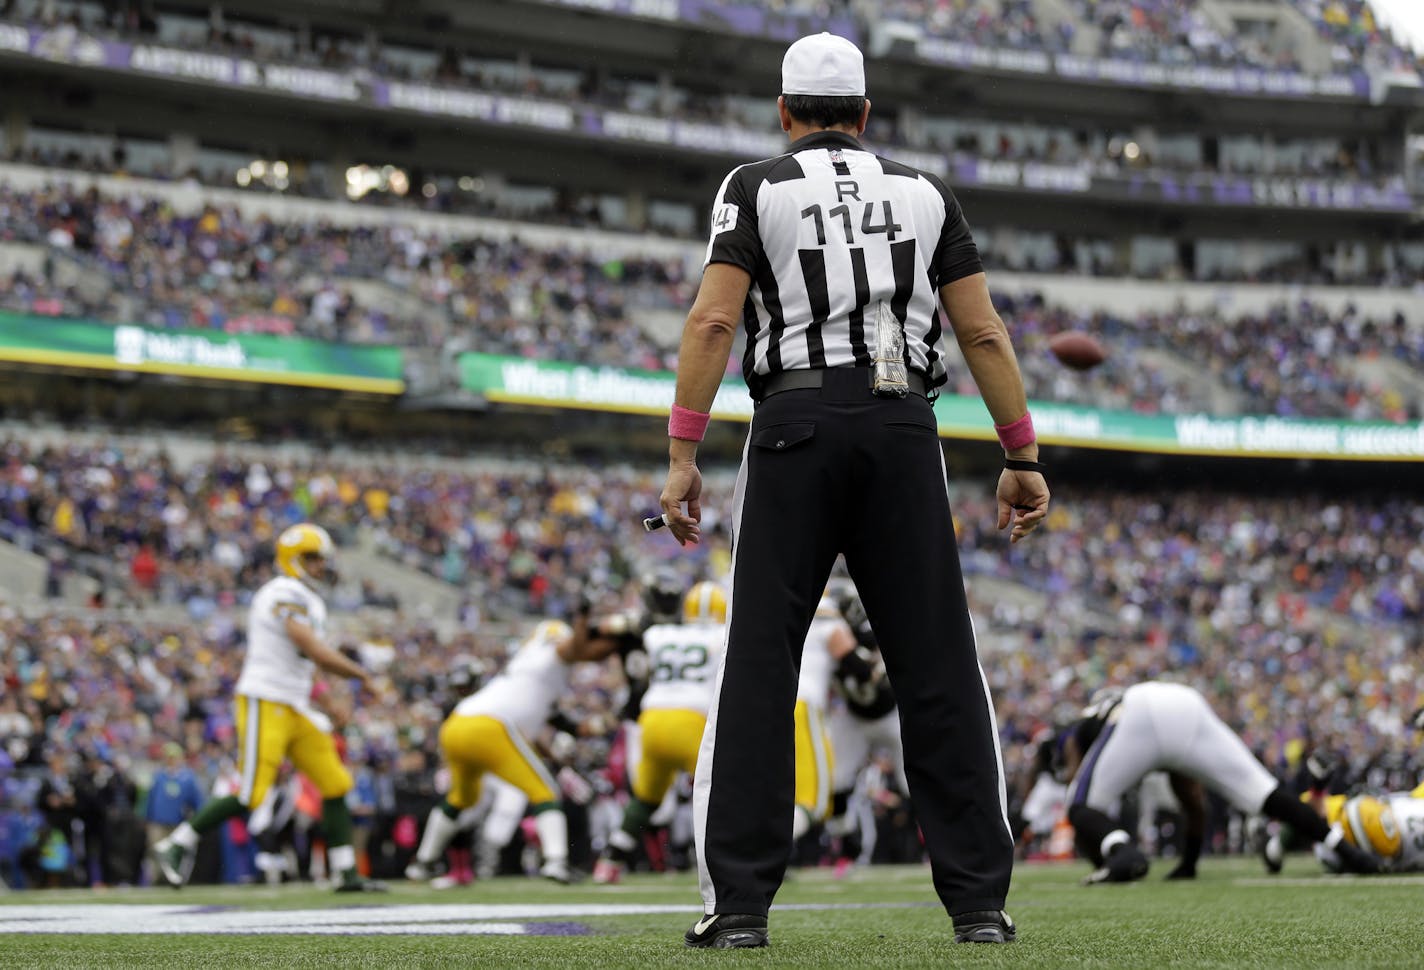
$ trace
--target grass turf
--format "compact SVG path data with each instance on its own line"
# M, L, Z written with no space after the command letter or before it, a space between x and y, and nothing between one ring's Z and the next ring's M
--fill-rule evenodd
M947 965L1029 968L1067 967L1298 968L1303 966L1418 967L1424 960L1424 877L1318 877L1307 858L1292 859L1285 878L1267 879L1253 860L1207 860L1195 883L1164 883L1160 865L1143 884L1084 888L1077 885L1087 866L1020 866L1008 906L1020 926L1019 943L1006 947L953 945L948 920L932 901L926 869L887 867L863 870L839 882L824 871L798 872L778 896L778 903L820 906L876 904L875 908L793 909L772 913L772 947L766 951L716 952L684 950L679 937L699 911L691 877L638 876L617 887L564 887L508 878L443 893L401 884L385 897L361 897L355 905L595 903L638 906L687 906L677 912L548 917L586 925L593 934L573 937L444 935L142 935L12 934L0 939L0 962L6 967L321 967L452 966L582 968L696 967L895 968ZM132 904L232 907L247 910L338 909L350 899L307 888L232 887L208 889L15 893L0 897L0 922L9 905Z

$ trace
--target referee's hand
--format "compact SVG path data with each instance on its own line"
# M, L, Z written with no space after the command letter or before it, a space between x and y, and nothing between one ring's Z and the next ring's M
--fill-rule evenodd
M701 516L700 497L702 485L702 478L694 458L671 458L666 483L660 497L660 504L671 532L681 545L700 543L700 520ZM684 501L687 508L683 511Z
M1042 474L1034 471L1019 471L1004 469L999 479L997 491L998 517L998 529L1003 530L1013 521L1010 543L1015 543L1035 530L1046 516L1050 498L1048 487Z

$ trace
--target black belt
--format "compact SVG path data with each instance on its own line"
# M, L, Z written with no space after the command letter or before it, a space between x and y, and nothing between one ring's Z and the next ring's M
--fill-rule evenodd
M872 386L874 372L873 368L818 368L783 371L760 379L758 401L786 391L802 389L818 389L822 387L828 370L843 371L861 370L865 373L867 390ZM908 392L922 397L927 397L925 378L918 373L911 371L907 373Z

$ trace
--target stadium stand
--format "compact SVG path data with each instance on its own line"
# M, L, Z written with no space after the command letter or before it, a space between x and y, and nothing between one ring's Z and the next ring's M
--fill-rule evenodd
M674 347L660 345L627 314L628 305L675 312L691 301L685 262L652 258L599 259L588 248L539 248L514 239L441 238L400 227L352 226L246 217L237 210L207 206L193 216L178 215L159 198L119 198L58 186L34 192L0 191L0 239L48 246L47 272L15 271L0 297L0 308L33 314L238 332L292 333L339 342L445 347L454 339L483 352L658 369L672 366ZM1169 309L1131 319L1108 314L1096 318L1007 293L1000 298L1023 345L1031 392L1037 397L1156 413L1216 411L1210 382L1187 380L1200 366L1235 397L1234 406L1254 413L1403 421L1419 416L1418 388L1358 379L1348 361L1385 355L1410 368L1424 360L1424 324L1403 314L1379 320L1350 309L1336 313L1305 303L1234 317ZM1114 360L1096 376L1079 380L1056 369L1039 344L1055 332L1089 327L1114 347ZM413 312L364 306L340 280L386 285L418 299ZM71 260L88 285L66 284L56 260ZM956 370L952 390L971 393L967 372ZM1181 362L1165 368L1143 351L1158 350Z

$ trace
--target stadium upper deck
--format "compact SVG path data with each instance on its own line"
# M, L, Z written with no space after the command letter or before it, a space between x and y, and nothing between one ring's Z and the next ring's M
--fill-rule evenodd
M167 141L179 131L174 168L187 168L202 144L280 152L259 157L404 165L457 173L471 161L466 135L479 131L481 165L581 188L626 189L628 163L641 160L643 193L697 205L728 159L768 155L782 145L767 107L783 34L828 25L860 38L878 65L872 144L950 177L960 190L999 202L1033 195L1035 207L1098 201L1109 208L1274 209L1406 215L1414 208L1404 144L1410 105L1424 105L1388 38L1359 28L1348 35L1368 56L1340 58L1294 6L1266 5L1279 16L1245 33L1223 32L1234 5L1220 1L1079 5L1098 20L1051 33L1077 51L1099 34L1137 38L1100 63L1147 68L1146 52L1199 75L1163 75L1164 88L1134 73L1072 72L1020 63L1017 80L984 60L985 46L963 63L904 56L907 23L917 17L971 37L992 4L865 5L878 19L817 18L714 3L609 3L596 17L559 3L428 4L388 19L354 9L245 3L218 10L180 4L153 17L107 13L94 5L16 0L0 33L0 51L28 72L51 71L77 85L65 98L20 82L8 129L9 150L22 149L30 125L141 133ZM221 138L193 113L182 87L195 83L224 87L235 99L207 90L225 115ZM1069 24L1067 0L1003 3L1000 17ZM333 130L333 117L361 117L369 137L357 143ZM1264 71L1242 64L1275 62L1266 50L1291 52L1289 70ZM568 151L581 154L577 172L566 165ZM1274 75L1310 84L1266 84ZM1159 36L1181 37L1183 55ZM340 192L339 168L327 188ZM279 107L250 95L282 98ZM108 74L102 91L94 71Z

